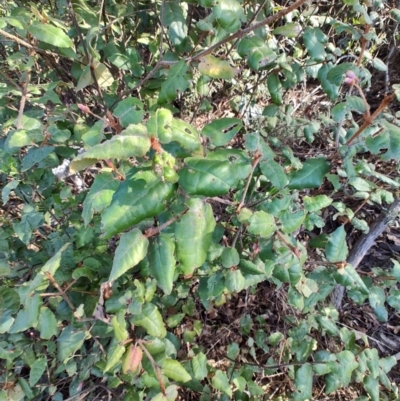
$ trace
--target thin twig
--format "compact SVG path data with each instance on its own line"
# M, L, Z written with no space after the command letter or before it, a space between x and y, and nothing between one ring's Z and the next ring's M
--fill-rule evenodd
M49 280L53 285L59 292L63 298L69 306L74 313L76 310L76 309L70 300L68 296L65 292L57 282L51 273L47 271L44 272L44 273Z
M237 209L237 213L239 213L242 208L245 204L245 200L249 187L249 186L255 170L258 164L261 159L261 154L257 153L254 159L252 164L252 168L251 172L248 177L245 188L243 192L242 198L240 203Z

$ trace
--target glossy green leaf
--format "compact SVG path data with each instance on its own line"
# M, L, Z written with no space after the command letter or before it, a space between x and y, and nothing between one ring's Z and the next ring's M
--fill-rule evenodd
M237 0L219 0L213 9L213 15L216 18L218 25L222 27L226 31L230 33L236 32L241 26L241 21L245 21L245 18L242 6Z
M175 243L169 236L162 234L151 240L148 252L149 268L150 273L156 278L158 287L162 289L165 294L169 295L172 291L174 279L174 274L176 266L175 253Z
M350 382L352 373L358 366L358 364L355 359L355 355L351 352L346 350L336 354L337 362L328 362L328 366L330 367L331 371L326 377L326 393L329 394L341 387L347 387Z
M336 281L343 286L358 289L365 294L369 294L369 290L356 271L353 266L348 264L343 268L338 269L334 272L333 276Z
M221 118L213 121L209 124L205 125L202 131L202 135L207 136L210 140L211 144L215 146L223 146L230 142L240 130L243 126L242 120L235 118Z
M186 19L184 14L182 5L178 2L166 2L164 6L164 22L163 22L168 29L168 37L174 47L179 47L183 43L187 36L188 30Z
M352 63L346 62L331 67L328 72L326 76L330 83L335 85L338 86L342 84L345 75L347 71L353 71L357 76L359 73L358 68Z
M318 78L324 91L329 97L332 100L338 99L340 84L334 84L330 81L329 81L327 77L332 68L334 68L331 63L327 63L322 66L318 71Z
M174 65L169 69L168 76L166 80L161 86L161 90L159 96L158 103L163 103L172 102L176 98L179 93L183 93L189 86L189 78L187 75L188 66L183 58L181 61Z
M268 90L272 99L273 103L277 105L281 105L283 101L283 97L282 86L281 82L277 74L271 73L268 75L267 82Z
M103 372L105 373L109 371L113 368L119 363L120 363L125 352L125 346L120 345L117 339L113 339L109 347L107 354L107 362L105 367L104 368Z
M232 390L229 383L226 373L220 370L216 370L215 374L212 379L212 384L214 388L221 391L230 397L232 397Z
M175 227L176 249L176 254L177 258L180 263L179 268L182 273L186 275L192 274L196 268L200 267L205 262L208 249L211 243L213 232L216 224L211 206L197 198L192 198L186 203L190 210L185 213L177 223Z
M329 239L325 249L327 259L331 262L336 263L334 262L339 262L346 261L348 254L348 249L346 241L346 232L344 226L340 226L332 233Z
M275 35L281 35L285 36L289 38L293 38L298 37L301 32L302 32L302 28L300 24L296 23L288 23L275 29L271 32Z
M129 232L121 235L120 241L116 250L115 253L112 269L110 274L109 281L114 281L131 268L137 265L146 255L149 242L147 238L143 235L139 229L135 228Z
M305 209L310 212L315 212L327 207L332 203L332 199L325 195L318 195L313 197L305 196L303 199Z
M133 97L129 97L119 102L115 109L113 113L115 117L119 118L121 125L125 128L132 124L139 124L142 120L144 112L144 108L143 103L138 99Z
M263 175L270 180L274 187L280 190L284 188L288 184L288 179L286 174L280 164L279 164L272 159L268 160L260 163L260 168Z
M45 357L41 357L43 358L39 358L32 364L31 369L29 375L29 384L31 387L35 386L38 381L39 381L46 369L47 365L47 358Z
M163 108L160 108L152 115L147 124L147 129L150 135L152 135L159 139L163 143L167 143L171 141L172 133L171 126L172 128L173 115L171 111Z
M168 143L172 141L178 142L183 148L189 151L195 151L201 149L201 144L197 130L191 125L179 119L173 119L171 126L171 133L169 138L160 136L160 141L164 143Z
M289 234L292 233L298 229L303 223L306 216L305 212L303 211L291 212L287 211L283 211L283 212L279 214L279 218L282 224L282 231Z
M15 319L13 326L9 329L8 333L18 333L26 330L31 327L36 328L38 324L40 306L44 303L39 295L34 293L27 296L25 304L23 309L19 311Z
M11 154L15 153L22 147L42 142L44 139L44 135L42 129L27 130L23 129L19 129L17 130L13 130L8 133L4 146L4 150Z
M167 334L163 320L161 314L155 305L151 303L146 303L142 308L141 313L132 317L132 323L139 326L143 327L149 335L160 338L164 338Z
M257 211L249 218L250 225L248 228L250 232L256 235L260 235L262 237L269 237L275 232L277 228L275 224L275 220L273 216L263 211Z
M124 160L130 157L142 157L150 150L150 139L144 126L140 125L130 125L119 135L115 135L109 140L94 146L87 151L77 156L70 164L70 171L75 172L83 169L95 163L100 160L115 159L120 160Z
M276 53L260 38L257 36L250 37L246 37L240 40L238 47L238 52L241 57L246 57L250 67L254 70L265 67L269 65L275 61L277 57Z
M129 336L129 334L126 328L125 314L125 310L121 310L117 313L118 314L113 316L111 320L111 324L114 330L114 335L116 340L120 342L127 340Z
M192 358L191 363L192 368L194 376L197 380L202 380L206 377L208 373L207 364L207 358L205 354L201 352L200 351L197 355Z
M122 182L113 197L111 204L102 212L102 228L107 239L139 223L146 218L152 217L162 212L166 207L166 202L174 195L175 185L167 182L163 182L153 173L149 171L142 171L135 174L128 176L126 180Z
M300 190L310 188L316 188L320 187L323 181L324 176L329 172L330 168L330 164L325 158L321 157L322 158L309 159L305 160L301 169L295 173L291 180L289 184L289 189L298 189Z
M318 28L312 28L308 27L304 30L303 37L304 43L310 56L313 60L317 62L321 62L325 60L326 54L324 45L327 41L327 38L322 31Z
M49 154L53 152L54 148L55 147L49 146L43 146L45 147L37 148L30 148L25 156L22 161L21 172L26 172L37 164L43 161Z
M185 159L186 167L179 171L179 185L185 189L190 195L219 196L228 193L230 189L236 186L240 180L244 179L251 173L251 164L241 161L231 162L227 160L220 160L206 159L190 157Z
M232 67L230 65L228 61L219 59L211 55L206 55L200 59L200 62L198 66L199 71L203 74L213 78L225 79L229 80L233 78L236 74L236 70Z
M57 320L54 314L50 309L46 307L41 307L40 311L38 323L38 330L40 330L40 338L42 339L49 340L53 336L57 335L58 331L58 325Z
M41 22L33 21L28 27L28 32L34 37L40 41L44 42L57 47L64 48L72 48L73 44L72 40L65 34L63 30L57 27Z
M306 363L300 367L296 372L295 377L295 385L296 389L294 393L293 392L293 397L294 401L303 401L312 399L313 375L312 364Z
M80 349L84 342L86 335L84 331L74 328L71 324L63 330L57 340L57 350L58 348L57 357L58 361L62 362L66 362L76 352Z
M93 214L100 212L108 206L111 202L113 195L119 187L120 181L116 179L114 175L110 172L101 172L95 176L94 180L86 197L83 203L83 207L82 216L85 226L89 224L93 217Z
M180 363L176 360L168 358L166 358L163 363L162 366L162 371L165 376L175 381L181 382L183 383L188 381L192 379L190 375Z

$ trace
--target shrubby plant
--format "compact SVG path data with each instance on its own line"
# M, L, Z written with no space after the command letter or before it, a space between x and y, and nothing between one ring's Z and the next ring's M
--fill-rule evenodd
M369 302L380 322L388 320L388 306L399 311L400 266L394 259L392 270L378 285L346 262L349 252L346 240L349 228L367 234L371 223L341 200L344 193L363 204L389 205L394 202L400 179L382 172L366 157L367 153L384 162L398 162L400 145L399 116L387 108L400 97L396 84L377 106L369 105L366 94L374 71L387 71L387 65L374 54L381 41L382 24L399 20L400 10L393 9L383 22L387 3L344 0L329 8L301 0L286 5L270 1L242 2L234 0L162 1L152 2L65 0L26 3L14 0L0 6L0 32L2 43L0 116L3 127L0 150L2 193L0 237L1 276L0 297L0 357L2 362L0 400L94 399L104 393L111 399L138 400L176 400L179 394L199 393L200 399L249 400L276 394L264 377L285 369L293 385L285 396L298 401L333 395L338 388L354 388L360 400L399 399L398 389L388 376L397 359L393 356L381 357L365 334L339 324L339 314L328 298L336 284L344 285L355 303ZM288 332L269 332L266 315L241 315L239 330L247 339L245 347L233 341L225 347L224 364L211 360L201 341L204 324L199 314L214 311L244 291L249 295L265 284L285 292L292 314L283 316ZM289 95L309 81L320 87L327 100L324 107L313 102L314 93L302 94L310 110L290 101ZM203 124L196 122L204 115L213 116L213 94L229 97L230 114L219 115ZM299 137L311 152L299 156L291 145ZM383 269L374 269L375 276L383 276ZM333 217L327 227L327 210Z

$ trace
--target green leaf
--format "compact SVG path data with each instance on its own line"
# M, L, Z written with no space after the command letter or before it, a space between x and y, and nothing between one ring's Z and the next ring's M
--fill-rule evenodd
M14 130L10 131L5 142L4 148L8 153L13 154L15 153L22 147L30 145L44 141L44 135L42 129L27 130L23 129Z
M296 390L293 395L294 401L303 401L312 399L313 372L311 364L306 363L300 367L296 372L295 377L295 384Z
M80 349L84 342L86 335L84 331L79 330L74 328L71 324L64 329L60 335L57 340L57 349L58 347L57 357L58 361L63 363L67 361L74 353Z
M164 375L170 379L175 380L173 381L183 382L183 383L191 380L191 376L179 362L170 358L166 358L163 363L162 366L162 371Z
M31 369L29 375L29 383L30 387L31 387L35 386L38 381L39 381L46 369L47 365L47 358L45 357L41 357L43 358L39 358L32 364Z
M83 207L82 216L85 226L89 224L93 217L93 214L100 212L108 206L109 206L112 200L113 195L118 188L120 183L114 176L111 172L102 172L95 175L94 180L86 197L83 203Z
M329 68L329 72L327 73L326 77L329 81L332 84L338 86L342 84L344 77L347 71L353 71L358 77L359 73L359 70L354 64L347 62L338 65L332 66Z
M15 319L13 326L9 329L8 333L18 333L26 330L31 327L36 328L38 324L39 312L41 306L43 302L39 294L33 294L26 297L25 305L24 309L19 311Z
M173 2L166 2L164 6L165 7L164 14L165 14L164 21L165 26L168 27L168 37L172 45L179 48L184 42L187 36L188 31L188 27L185 16L183 12L183 9L181 4Z
M44 160L49 154L53 152L54 148L55 147L49 146L44 146L46 147L38 148L29 148L28 152L24 158L23 157L21 168L21 172L24 172L32 168L36 164L37 164Z
M236 32L241 26L241 21L246 21L245 16L241 4L236 0L219 0L213 9L213 13L219 26L226 31L230 33Z
M207 55L201 58L200 57L200 62L198 66L199 71L203 74L213 78L230 80L235 76L236 72L234 68L230 66L228 62L224 60L221 60L211 55Z
M205 354L201 352L198 353L200 354L198 354L192 358L191 363L192 369L194 376L197 380L202 380L206 377L208 373L207 364L207 358Z
M23 377L19 377L18 380L21 389L22 389L24 394L23 394L21 394L18 390L18 386L14 387L12 392L8 391L8 397L4 399L8 400L13 401L19 401L24 399L24 395L29 399L27 400L32 400L36 397L35 396L32 390L27 382Z
M58 332L58 325L57 320L53 312L49 308L45 307L41 307L39 316L38 327L40 331L40 339L50 340L52 336L56 336Z
M316 188L320 187L323 181L324 176L328 173L330 169L330 165L328 161L323 157L320 158L308 159L303 163L302 169L296 172L292 178L289 184L289 189L298 189L300 190L310 188Z
M304 43L310 56L313 60L317 62L321 62L325 60L326 54L323 43L327 43L327 38L322 31L318 28L313 28L307 27L304 31L303 37Z
M155 113L149 120L147 124L147 128L149 133L149 135L153 135L157 138L163 143L167 143L171 141L172 131L171 129L173 118L172 112L170 110L162 108L158 108Z
M171 126L171 133L168 139L160 137L160 141L164 143L168 143L172 141L176 141L184 148L189 151L195 151L201 149L201 144L197 130L191 125L179 119L173 119Z
M260 168L263 175L270 180L274 187L280 190L286 186L288 181L287 176L280 164L279 164L272 159L268 160L260 163Z
M150 150L150 139L147 133L146 128L142 125L130 125L119 135L115 135L109 140L94 146L87 151L77 156L70 164L70 170L72 173L83 169L95 163L100 160L114 159L121 160L125 160L130 157L142 157Z
M135 228L129 232L122 235L114 257L113 266L110 274L109 281L114 281L131 268L137 265L146 255L149 242L147 238L143 235L139 229Z
M371 401L378 401L380 400L379 393L379 381L371 376L365 376L363 381L365 389L370 397Z
M355 288L353 289L358 289L364 293L369 295L369 291L365 284L360 277L354 267L348 264L343 268L337 269L333 275L334 279L340 284L346 287Z
M129 97L119 102L114 111L114 116L119 118L121 125L126 128L131 124L139 124L142 120L144 113L144 108L143 103L138 99L133 97Z
M9 195L11 191L15 190L18 186L20 182L19 180L12 180L6 185L5 185L1 192L2 194L2 200L4 205L8 202L9 198Z
M165 294L169 295L172 291L174 279L174 274L176 266L175 253L175 243L169 236L162 234L151 240L148 252L149 268L150 273L156 278L158 287L162 289Z
M327 207L332 203L332 199L331 199L325 195L318 195L313 197L305 196L303 199L305 209L310 212L315 212Z
M293 38L298 37L302 30L302 28L300 24L296 23L288 23L275 29L271 32L275 35L281 35L285 36L289 38Z
M125 347L119 344L118 340L114 338L110 344L107 354L107 362L105 367L104 368L103 372L105 373L109 371L113 368L122 360L122 356L124 355L125 351Z
M49 272L53 277L54 275L58 269L61 263L62 254L70 245L70 243L66 243L60 248L52 258L47 261L40 271L43 272Z
M329 81L327 77L332 68L334 68L331 63L330 63L323 65L318 71L318 78L324 91L329 97L332 101L333 100L337 99L339 92L340 84L334 84Z
M386 72L388 68L384 62L378 58L374 58L373 60L372 58L372 64L373 66L376 70Z
M233 271L229 270L226 275L226 278L225 283L226 287L230 293L237 293L244 289L245 287L246 281L240 270L235 270Z
M167 201L174 195L175 185L167 182L163 182L153 173L149 171L142 171L127 177L125 181L121 183L114 195L111 204L103 211L102 218L102 226L105 238L109 238L139 223L144 219L155 216L165 210Z
M250 224L248 228L250 232L256 235L261 235L259 236L264 237L268 238L275 232L277 228L275 224L275 220L273 216L263 211L256 211L249 219Z
M281 105L283 101L282 96L283 96L282 89L282 85L280 80L277 74L271 73L270 73L267 78L267 82L268 90L272 99L273 103L277 105Z
M96 60L93 60L94 68L94 73L97 80L98 85L102 88L107 88L113 84L114 80L114 79L111 73L105 64L97 62Z
M120 310L117 314L113 316L111 320L111 324L114 330L114 337L119 343L128 339L129 335L128 331L126 329L125 312L124 310Z
M226 373L220 370L216 370L215 374L212 379L212 384L214 388L221 391L226 394L230 397L232 397L232 390L229 383Z
M240 40L238 47L238 52L241 57L246 57L250 67L256 71L260 68L265 67L272 63L276 60L277 56L275 52L266 44L264 40L263 40L257 36L247 37Z
M161 86L161 90L159 96L158 102L163 103L172 102L178 96L179 92L183 93L187 89L189 85L189 78L187 75L188 66L183 58L181 61L171 67L168 73L167 79Z
M335 263L336 262L341 262L346 261L348 254L348 249L346 241L346 232L344 226L340 226L332 233L325 248L326 254L327 259L331 262Z
M179 268L182 273L186 275L191 275L195 269L199 267L205 262L208 249L210 246L214 229L216 224L213 214L212 207L208 204L197 198L192 198L186 203L190 210L185 213L177 223L175 227L176 249L176 256L180 263Z
M281 221L282 225L282 231L286 233L292 233L298 229L303 223L306 216L306 215L304 211L290 212L286 210L279 214L279 217Z
M222 265L226 268L228 268L239 265L239 254L238 252L235 248L227 247L223 250L221 257L221 259Z
M33 21L32 24L28 26L28 31L32 36L41 41L52 45L57 47L64 48L73 48L73 43L70 38L66 35L62 29L53 26L42 22Z
M187 167L179 170L179 185L185 189L190 195L219 196L228 193L231 188L235 188L239 181L244 179L251 173L251 165L244 161L231 162L227 160L220 160L206 159L190 157L185 159Z
M223 146L230 142L240 130L243 126L242 120L235 118L221 118L215 120L208 124L204 126L202 131L202 135L209 137L212 145L217 146Z
M355 355L351 352L346 350L336 354L337 362L329 362L327 363L331 370L331 373L328 373L325 380L326 382L326 393L329 394L341 387L347 387L351 380L352 372L359 366L355 359Z
M159 311L155 305L151 303L146 303L142 308L141 313L137 315L133 315L132 320L134 324L142 327L146 330L149 335L160 338L164 338L167 334L162 317Z

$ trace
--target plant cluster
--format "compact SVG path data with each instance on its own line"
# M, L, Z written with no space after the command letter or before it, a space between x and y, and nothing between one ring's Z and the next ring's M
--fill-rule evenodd
M280 395L271 378L282 371L291 382L285 396L301 401L334 394L338 389L352 387L360 400L400 400L399 390L388 374L397 361L393 355L380 355L367 335L339 323L339 312L328 299L336 285L346 286L349 298L358 305L368 303L381 323L400 311L400 263L394 259L390 272L378 266L367 276L361 276L348 261L347 237L350 231L368 234L372 223L362 209L366 204L383 210L395 201L400 183L397 173L400 156L400 114L389 107L400 99L400 85L389 85L376 106L366 99L375 73L389 77L388 65L376 56L378 48L399 38L389 34L400 20L400 11L381 1L342 0L326 6L300 0L286 5L278 1L201 0L175 1L79 0L9 1L0 6L0 121L2 125L0 144L1 209L0 214L0 400L25 400L108 399L170 401L196 393L201 400L251 400ZM272 294L283 293L290 311L282 317L286 331L270 331L268 310L240 314L237 326L246 343L228 342L217 362L203 342L207 317L239 298L246 301L261 288L270 288ZM217 114L217 99L226 97L227 113ZM307 153L296 152L294 137L302 142ZM303 92L300 103L289 98L299 90ZM325 102L313 102L317 91ZM344 199L354 200L358 206L352 208Z

